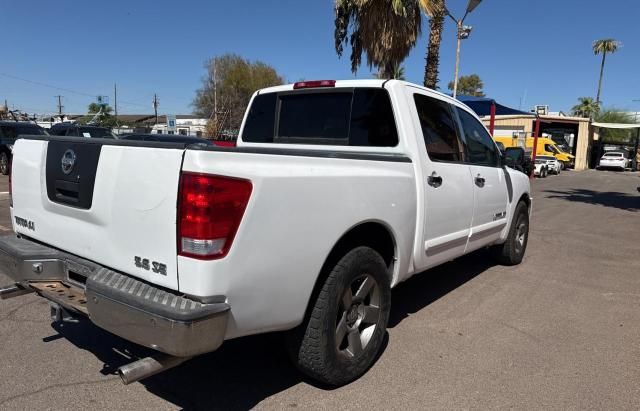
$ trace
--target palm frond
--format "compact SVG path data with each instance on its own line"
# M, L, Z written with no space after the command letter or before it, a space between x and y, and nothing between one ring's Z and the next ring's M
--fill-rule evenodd
M601 39L593 42L592 47L595 55L606 53L615 53L618 49L622 47L622 43L614 39Z

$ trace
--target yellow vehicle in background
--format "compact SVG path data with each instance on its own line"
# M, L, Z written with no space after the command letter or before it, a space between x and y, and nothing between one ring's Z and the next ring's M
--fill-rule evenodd
M560 162L563 169L574 166L575 160L575 156L572 155L563 151L557 145L551 138L543 137L538 137L536 156L542 155L555 157ZM494 137L495 141L503 144L505 148L512 147L522 147L524 141L524 149L528 152L533 152L534 138L532 137L521 138L517 137Z

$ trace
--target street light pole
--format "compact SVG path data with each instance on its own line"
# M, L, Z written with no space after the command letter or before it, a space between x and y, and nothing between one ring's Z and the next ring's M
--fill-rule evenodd
M461 40L468 38L471 32L472 28L471 26L463 26L464 21L469 14L479 5L482 0L469 0L467 8L463 17L459 20L454 17L446 8L445 10L446 14L455 22L457 30L457 42L456 59L454 83L453 98L457 98L457 93L459 77L460 52L461 48Z
M455 68L454 83L453 96L454 100L457 96L457 92L459 75L460 53L461 45L462 36L461 38L462 24L462 20L457 22L457 40L456 61Z

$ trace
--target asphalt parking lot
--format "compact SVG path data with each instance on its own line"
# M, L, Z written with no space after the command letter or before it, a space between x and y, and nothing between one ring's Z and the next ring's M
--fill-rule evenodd
M301 408L314 409L454 409L471 408L640 409L640 207L640 174L592 171L570 172L534 181L534 208L530 241L524 263L516 267L498 267L481 251L415 277L394 289L388 343L379 361L363 378L347 386L329 391L305 380L288 364L277 333L226 342L219 351L193 360L180 367L131 386L123 386L113 371L129 361L126 357L144 355L144 350L105 332L87 322L59 326L50 322L48 303L32 295L0 302L0 409L245 409L254 407L269 409ZM5 176L0 181L0 232L6 233L10 226ZM0 274L0 285L9 281Z

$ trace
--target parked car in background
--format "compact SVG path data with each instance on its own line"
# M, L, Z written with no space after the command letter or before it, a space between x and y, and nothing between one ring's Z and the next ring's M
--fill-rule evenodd
M624 153L616 151L611 151L605 153L601 158L598 165L598 168L610 168L622 170L626 168L630 167L630 161L626 158Z
M66 122L64 123L59 123L52 126L49 130L49 135L62 136L72 136L90 138L116 138L111 129L92 125L85 125L74 123Z
M0 173L7 176L10 172L10 167L12 156L12 151L16 138L20 135L47 135L47 132L41 127L33 123L25 121L0 121Z
M546 178L549 172L547 161L536 158L534 167L535 167L534 171L534 175L541 178Z
M558 161L556 157L552 156L546 156L542 155L540 156L536 156L536 160L545 161L547 166L548 173L554 174L556 175L560 174L560 173L562 169L562 165L560 161Z
M258 333L286 331L286 346L294 365L313 379L329 385L344 385L363 375L374 363L384 348L391 305L391 288L416 274L476 250L487 248L500 264L515 265L522 261L527 246L531 205L529 177L506 166L486 127L470 108L443 93L398 80L302 81L256 91L247 109L236 148L191 144L184 147L147 141L88 139L80 144L67 138L19 139L15 148L12 213L16 234L0 237L0 270L16 283L0 290L4 298L34 291L53 303L58 317L84 316L107 331L157 351L152 357L141 359L118 369L125 384L144 378L219 347L226 340Z
M198 144L205 146L212 146L213 142L205 139L193 136L189 136L174 134L150 134L139 133L135 134L127 134L118 136L120 140L139 141L150 141L170 143L178 143L187 145Z

